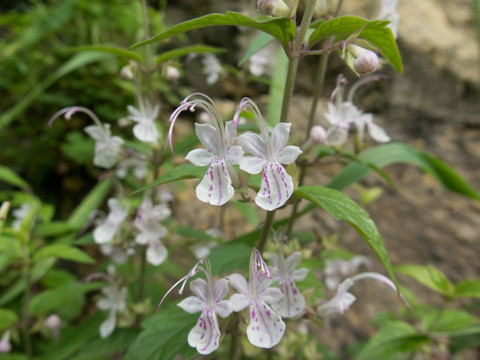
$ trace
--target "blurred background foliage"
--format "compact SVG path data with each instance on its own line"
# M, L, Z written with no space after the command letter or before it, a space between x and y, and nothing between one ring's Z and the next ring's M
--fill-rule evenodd
M89 51L76 51L77 46L106 45L124 48L143 38L141 7L139 0L73 0L27 1L13 0L0 2L0 115L0 164L11 168L21 176L31 185L33 192L39 195L47 202L58 203L61 198L60 217L66 217L97 179L98 172L92 168L76 166L80 163L88 164L93 152L93 141L82 130L91 121L86 118L76 117L70 121L57 120L54 127L48 127L47 121L57 111L67 106L80 105L92 109L102 121L113 124L126 115L126 106L133 103L134 85L119 76L120 70L129 61L105 52ZM151 9L149 16L152 24L152 32L162 31L164 24L161 9L166 5L166 1L157 1Z

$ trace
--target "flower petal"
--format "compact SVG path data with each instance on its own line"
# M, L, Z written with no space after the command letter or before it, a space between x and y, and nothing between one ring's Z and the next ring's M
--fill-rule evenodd
M240 169L245 171L250 174L257 174L261 172L264 168L266 162L265 158L258 156L246 156L241 159L240 164Z
M267 288L266 290L262 292L260 296L261 296L262 300L269 304L274 304L280 302L283 298L284 297L282 293L282 291L277 288Z
M219 206L224 204L234 196L234 190L231 184L231 180L226 167L225 160L213 159L212 163L201 182L199 184L196 189L196 194L199 200L215 205Z
M198 278L190 282L190 288L193 293L200 299L204 302L206 302L207 298L208 290L208 286L207 282L203 279L202 278Z
M234 125L234 121L232 120L233 121L228 121L225 123L226 143L227 147L231 147L231 146L233 143L236 136L236 126Z
M104 244L112 240L117 230L117 225L108 219L104 223L99 226L93 231L93 235L94 239L97 244Z
M237 294L239 293L232 295L229 300L233 311L238 312L246 308L250 303L249 298L244 294Z
M296 316L304 310L305 306L305 300L303 295L299 292L297 287L294 281L290 279L283 279L279 282L278 286L284 296L282 300L277 303L272 305L272 308L279 313L282 317L291 318Z
M340 146L344 144L347 139L348 136L349 124L345 122L340 122L330 127L327 131L327 135L326 144L334 146Z
M239 292L246 295L248 292L248 285L246 280L242 275L234 273L234 274L229 275L228 278L230 280L230 284Z
M214 289L214 300L217 302L225 298L225 297L228 292L228 282L229 282L226 278L222 278L215 282Z
M243 149L253 155L261 157L265 159L267 158L267 153L266 146L265 142L262 137L257 134L253 133L246 133L237 137L237 141Z
M228 148L227 153L225 157L227 162L233 165L235 165L239 164L244 154L244 152L241 146L235 145Z
M301 268L292 272L291 277L292 280L297 281L301 281L305 279L309 272L309 269L305 268Z
M168 252L165 246L157 239L155 240L150 242L146 252L146 258L149 263L155 266L157 266L163 263L166 259L168 255Z
M279 154L280 152L285 146L288 140L291 126L291 123L288 123L282 122L277 124L273 130L271 135L271 139L272 147L275 153L275 154Z
M191 151L190 151L185 158L185 159L189 161L193 164L197 166L205 166L210 164L214 158L214 154L210 151L205 149L195 149Z
M151 121L144 121L137 124L133 127L133 133L136 138L141 141L146 142L156 143L158 139L159 135L158 131L153 120Z
M200 317L197 323L193 329L189 332L188 337L188 342L191 347L195 347L199 354L209 354L218 348L219 343L220 333L216 316L214 311L211 309L204 308Z
M248 339L252 345L263 348L271 348L279 343L285 331L285 324L282 320L280 315L272 310L265 302L257 299L250 307L250 323L247 329L247 335Z
M230 301L226 300L221 300L223 301L219 301L215 306L214 309L216 313L217 314L223 318L227 317L228 316L232 313L232 307Z
M300 262L301 260L301 252L297 251L288 256L288 257L285 262L285 267L287 272L289 273L293 272Z
M101 338L105 338L109 336L114 331L116 324L116 315L115 310L111 309L108 318L101 324L99 330L100 336Z
M189 313L195 313L201 311L205 304L205 302L195 296L191 296L184 299L179 303L176 305L179 307L183 310Z
M201 124L195 123L195 129L197 136L202 144L206 149L211 151L217 157L221 155L220 153L221 139L219 134L215 127L210 124Z
M298 157L302 152L302 151L299 147L291 145L284 147L279 153L276 160L282 164L286 164L287 165L293 163Z
M266 162L265 169L262 179L260 190L255 199L256 204L262 208L269 211L276 209L284 205L291 195L293 191L294 187L293 181L291 177L279 163L272 163Z
M370 135L375 141L380 142L382 143L391 141L391 139L384 129L377 125L373 123L373 119L372 121L368 121L367 124L368 131Z

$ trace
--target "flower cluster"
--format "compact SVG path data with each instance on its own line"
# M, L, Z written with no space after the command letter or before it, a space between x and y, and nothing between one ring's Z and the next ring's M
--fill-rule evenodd
M248 307L249 323L246 332L248 340L255 346L263 348L271 348L279 343L285 331L286 326L282 318L291 318L302 313L305 306L305 300L298 290L295 281L303 280L308 271L304 269L294 270L300 260L300 253L294 253L285 260L282 253L272 256L272 262L276 266L269 269L258 250L254 249L251 253L248 280L239 274L232 274L225 278L213 281L208 260L200 260L189 273L172 287L165 295L160 304L176 285L183 283L181 294L187 280L199 272L203 272L206 276L206 281L202 279L196 279L190 283L190 287L195 296L191 296L181 301L178 306L189 313L202 312L196 325L190 332L188 336L188 342L190 346L195 347L200 354L209 354L219 347L220 332L216 314L224 318L234 312L239 312ZM228 300L224 300L228 292L228 282L237 292ZM275 282L279 282L278 287L271 287Z
M203 109L212 123L201 124L195 123L195 129L198 137L205 149L197 149L190 151L185 158L196 166L209 166L208 170L196 189L196 194L199 200L215 205L223 205L233 197L234 193L233 180L238 183L238 177L232 165L240 165L240 169L251 174L263 173L260 189L256 196L255 201L257 205L266 210L273 210L283 206L293 193L294 185L292 177L287 173L282 165L292 164L302 152L297 146L286 146L290 131L291 123L280 123L276 125L271 134L268 130L258 107L251 99L247 98L242 99L232 121L223 122L218 109L212 100L206 95L199 93L194 93L185 98L180 105L172 114L170 118L171 125L168 136L168 140L171 148L172 135L174 124L180 113L187 110L194 111L197 106ZM247 133L236 136L237 125L239 121L240 113L248 109L252 110L260 130L260 135L253 133ZM244 156L244 151L248 152L254 156ZM239 145L233 145L235 139Z

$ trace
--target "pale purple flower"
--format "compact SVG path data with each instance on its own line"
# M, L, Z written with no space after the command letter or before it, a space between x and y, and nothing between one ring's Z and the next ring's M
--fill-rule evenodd
M332 289L336 288L344 277L352 273L357 271L360 266L363 265L370 269L372 265L370 260L366 257L362 255L357 255L348 260L338 259L327 259L324 274L325 272L325 277L324 282L328 289Z
M6 354L10 352L12 347L10 341L10 331L8 330L6 331L5 331L0 341L0 354Z
M117 162L121 155L121 147L124 143L123 139L117 136L111 136L110 124L102 124L100 125L93 125L85 127L84 130L89 136L95 140L95 144L93 164L99 167L106 168L110 168Z
M156 144L158 140L159 134L155 124L155 120L158 116L160 108L159 104L152 105L147 99L146 101L140 100L139 103L139 109L131 105L127 106L127 109L129 112L128 118L133 121L138 122L133 128L133 133L135 137L139 140L144 142Z
M139 231L135 239L136 243L148 246L146 253L147 261L152 265L157 266L163 263L167 257L168 253L167 248L161 243L160 239L165 237L168 233L167 229L163 226L160 222L168 218L171 214L170 208L164 204L153 206L152 200L147 195L143 200L139 208L137 216L134 223L135 228Z
M332 94L328 106L328 110L325 116L332 126L327 131L327 135L326 144L333 146L342 146L347 139L349 130L352 124L355 124L359 141L363 143L365 128L366 127L371 137L378 142L387 142L391 140L384 129L373 123L373 115L369 113L362 113L352 102L354 93L358 87L368 82L378 80L382 76L372 76L363 78L355 83L350 90L346 101L344 101L344 92L347 81L344 76L340 75L337 80L337 85Z
M127 175L131 169L135 178L140 180L145 179L148 173L148 169L146 156L144 154L133 152L132 156L119 163L116 169L116 174L120 179L124 179Z
M238 143L247 151L254 156L244 156L240 162L240 168L250 174L257 174L263 171L262 179L260 189L256 196L255 201L257 205L266 210L274 210L284 205L293 193L294 186L292 177L289 175L281 164L287 165L293 163L302 152L299 147L290 145L286 146L289 136L291 125L290 123L278 123L273 130L271 136L268 131L265 123L258 107L250 98L244 98L240 103L234 119L238 119L240 112L250 108L254 113L256 119L259 126L261 135L253 133L246 133L237 137Z
M224 278L214 282L212 278L210 264L207 260L200 260L188 274L174 285L165 295L157 308L158 309L165 298L178 284L183 283L179 293L183 294L183 289L187 281L196 274L201 271L206 275L206 281L200 278L193 280L190 284L190 288L196 296L191 296L181 301L178 306L187 312L191 313L202 312L194 328L192 328L188 335L188 344L197 349L198 353L203 355L210 354L218 348L221 333L218 325L217 316L218 315L224 318L230 315L232 311L231 306L229 301L223 300L228 291L228 280ZM207 265L205 267L201 266L203 264Z
M116 326L116 312L125 310L126 305L125 301L127 293L127 287L122 287L120 288L114 285L110 285L101 289L104 296L97 302L97 307L101 310L109 310L109 314L107 318L100 326L99 330L101 338L105 338L109 336L114 330Z
M388 278L381 274L373 272L364 272L366 273L361 273L351 278L348 278L338 285L337 291L334 297L317 308L317 313L323 317L327 317L332 314L337 313L342 314L349 309L352 304L356 301L356 297L348 291L356 281L364 279L375 279L382 282L397 292L397 289L394 283ZM399 295L407 307L411 307L402 295Z
M308 274L309 270L305 268L296 269L301 260L301 252L295 252L286 259L284 257L282 248L280 249L278 257L276 254L271 254L270 261L276 270L274 277L274 281L278 281L278 287L284 296L281 301L272 305L272 308L276 311L283 317L288 318L292 318L302 313L305 307L305 298L299 291L295 282L304 280Z
M398 0L381 0L381 9L378 15L377 14L377 19L388 20L390 21L390 24L387 26L391 29L395 39L398 37L398 26L400 17L396 10L396 5L397 7Z
M94 230L93 235L95 242L99 244L104 244L112 240L117 232L119 228L128 215L128 206L124 207L119 200L114 198L110 198L107 203L110 211L107 217L102 224L101 224Z
M62 320L57 314L52 314L47 317L47 318L44 323L45 325L51 333L51 334L54 339L58 339L60 334L60 330L64 325L63 321Z
M205 175L196 188L196 194L199 200L215 205L219 206L224 204L233 197L234 193L231 176L237 177L232 165L238 164L243 155L243 151L241 147L233 144L236 134L236 123L233 121L229 121L224 125L218 109L212 100L206 95L199 93L195 93L190 95L182 101L181 105L173 112L170 118L171 124L168 137L171 147L171 140L174 123L181 112L187 110L194 111L197 106L204 110L209 116L213 124L195 124L196 133L200 141L206 149L197 149L190 151L185 158L196 166L205 166L210 165Z
M273 281L272 277L269 270L257 249L254 249L250 258L249 275L249 281L247 282L244 277L238 274L233 274L229 276L230 283L239 293L233 295L230 300L233 311L238 312L249 306L250 321L247 331L247 338L252 345L263 348L271 348L279 343L285 331L285 324L282 320L281 316L267 304L278 304L283 298L282 292L277 288L270 287Z
M219 79L223 71L223 69L218 59L215 55L211 54L206 54L203 58L203 67L204 65L203 74L207 75L206 81L208 85L212 85L216 83Z

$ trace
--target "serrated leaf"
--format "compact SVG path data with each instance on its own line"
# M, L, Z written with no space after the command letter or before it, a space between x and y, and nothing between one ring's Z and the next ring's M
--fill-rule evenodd
M480 299L480 280L475 280L465 279L456 285L455 290L455 297L471 297L475 298Z
M162 52L155 60L157 65L174 58L176 58L190 54L195 53L221 53L226 52L226 49L222 48L204 45L194 45L192 46L179 47L172 50Z
M0 332L14 324L19 320L18 316L14 311L7 309L0 308Z
M332 216L336 219L345 221L351 225L362 237L365 241L373 250L388 272L392 280L397 284L396 278L391 265L386 249L375 224L367 212L363 209L346 195L339 191L319 186L302 186L294 193L301 197L326 210Z
M53 257L74 261L74 262L92 264L96 261L86 253L78 248L64 244L55 244L51 245L47 245L34 254L33 261L37 261L44 258Z
M335 36L336 41L346 39L356 31L365 26L359 35L359 39L363 39L367 41L372 45L380 50L383 57L391 64L393 68L399 72L403 72L403 66L396 42L391 29L387 27L390 21L380 20L368 20L360 17L350 16L340 16L320 24L311 35L309 39L309 45L310 47L319 41L331 36Z
M413 265L403 265L395 267L395 270L401 273L412 277L416 280L422 284L435 291L445 296L450 297L454 296L455 291L455 287L441 271L431 265L424 266L422 265Z
M29 188L29 184L19 176L12 170L6 166L0 165L0 182L4 182L13 186L19 187L20 188L24 190L28 190Z
M80 46L71 48L68 50L77 52L82 51L97 51L112 54L118 57L127 59L134 60L140 63L142 62L142 56L139 54L125 49L120 47L115 46L103 45L88 45L84 46Z
M172 27L146 40L137 43L131 46L130 49L136 48L142 46L174 36L188 31L205 27L226 25L243 26L253 28L269 34L276 38L285 48L289 41L293 40L295 36L295 26L292 20L288 18L265 18L253 19L240 13L232 12L227 12L224 14L211 14L183 22Z
M415 165L419 167L424 171L435 178L443 187L449 190L476 200L480 200L480 194L469 184L453 169L442 161L423 151L417 149L407 144L395 142L378 146L359 155L358 158L361 162L353 162L346 166L327 186L336 189L342 189L361 179L371 171L369 165L381 168L388 165L396 163L407 163Z
M145 329L139 335L132 344L125 355L124 360L168 360L173 359L176 355L181 354L187 359L196 353L195 349L191 348L187 342L187 337L189 332L194 326L198 318L199 314L191 314L184 311L175 305L165 308L160 308L158 312L145 321L142 325Z
M135 191L133 194L139 193L157 186L167 183L175 181L199 178L203 177L208 168L209 167L199 167L192 164L183 164L173 168L150 184L143 187Z
M91 282L93 283L75 284L68 283L52 289L46 290L32 298L29 304L28 309L29 313L33 316L42 314L46 314L62 306L78 296L91 291L97 290L105 286L105 283Z

